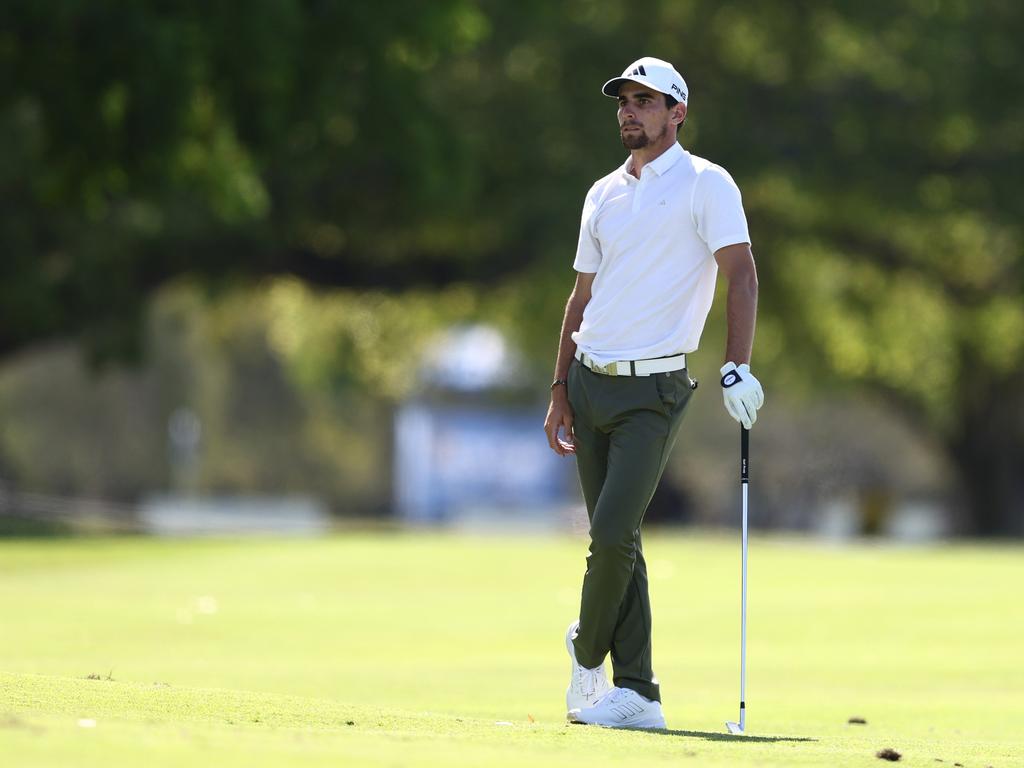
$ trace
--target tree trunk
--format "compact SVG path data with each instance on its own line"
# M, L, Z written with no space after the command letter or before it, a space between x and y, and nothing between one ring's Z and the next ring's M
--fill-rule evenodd
M1024 395L1024 377L1014 376L1011 380L976 382L964 387L955 431L948 445L951 457L958 468L966 505L967 533L984 537L1024 536Z

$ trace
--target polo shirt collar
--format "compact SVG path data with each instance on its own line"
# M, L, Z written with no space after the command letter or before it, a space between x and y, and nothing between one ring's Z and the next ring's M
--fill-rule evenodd
M685 155L685 151L678 142L675 142L659 156L644 166L651 168L653 172L659 176L663 175L667 171L681 158ZM635 179L630 172L632 165L632 156L626 158L621 171Z
M657 175L661 176L667 171L684 155L684 151L679 143L675 142L664 152L654 160L648 164Z

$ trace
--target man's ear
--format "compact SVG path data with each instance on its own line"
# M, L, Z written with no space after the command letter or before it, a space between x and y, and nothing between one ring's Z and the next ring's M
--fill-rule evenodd
M673 124L680 125L685 121L687 110L686 103L679 102L674 107L674 113L672 119Z

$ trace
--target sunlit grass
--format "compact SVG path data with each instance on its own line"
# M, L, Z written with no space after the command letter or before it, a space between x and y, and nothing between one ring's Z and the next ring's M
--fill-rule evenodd
M360 533L323 540L175 541L136 539L0 542L0 754L8 765L180 765L216 757L220 764L447 765L594 765L594 756L618 765L672 764L685 759L696 765L870 765L885 746L903 753L903 764L1005 766L1024 764L1024 665L1024 612L1011 593L1024 579L1024 553L1012 547L949 546L913 549L862 545L840 548L799 540L755 538L751 543L748 737L728 737L723 722L738 716L738 541L704 534L651 535L646 542L655 618L655 661L670 733L616 732L564 724L564 693L568 668L562 635L578 604L586 541L572 537L480 536Z

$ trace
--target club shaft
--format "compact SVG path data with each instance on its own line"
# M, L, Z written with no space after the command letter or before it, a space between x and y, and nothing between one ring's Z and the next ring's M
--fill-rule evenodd
M748 552L748 496L749 474L749 431L741 426L741 478L742 500L741 549L741 667L740 694L740 717L741 729L745 724L745 699L747 620L747 574Z
M744 482L742 488L743 505L741 557L742 566L741 581L741 674L740 689L741 713L745 708L746 647L747 631L747 576L748 506L748 484Z

